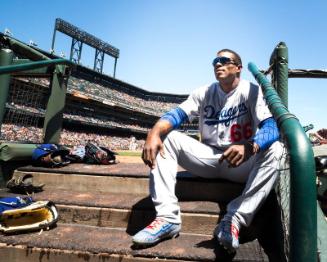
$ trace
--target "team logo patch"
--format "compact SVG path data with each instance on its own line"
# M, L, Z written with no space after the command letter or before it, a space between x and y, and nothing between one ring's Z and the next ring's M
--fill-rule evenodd
M204 122L205 124L210 126L222 123L227 127L229 126L232 121L233 120L239 118L239 117L248 113L248 109L245 104L244 102L240 104L239 105L228 108L223 108L223 109L216 112L215 108L213 106L209 105L204 108L204 119L206 119Z

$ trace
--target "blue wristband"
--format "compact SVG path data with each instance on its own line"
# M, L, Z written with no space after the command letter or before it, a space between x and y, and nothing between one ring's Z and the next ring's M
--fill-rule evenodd
M162 120L166 120L171 123L171 124L173 128L174 129L178 128L182 123L188 119L188 117L184 111L180 108L178 107L164 114L160 119Z

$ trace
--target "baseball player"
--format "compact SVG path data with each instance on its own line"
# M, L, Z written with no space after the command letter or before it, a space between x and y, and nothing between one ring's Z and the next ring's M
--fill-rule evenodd
M214 73L218 82L200 88L192 92L187 100L174 109L162 116L148 134L142 155L143 162L151 168L150 177L150 192L156 211L156 217L153 222L134 236L132 241L137 245L154 245L163 239L177 237L181 228L181 218L180 209L175 193L176 176L178 164L191 173L198 176L208 178L221 178L236 182L245 182L245 188L241 195L228 204L226 214L215 230L214 235L222 245L230 251L234 253L239 246L238 234L241 227L249 226L255 214L266 198L275 184L278 174L277 170L282 153L282 145L278 142L279 134L277 126L263 98L261 90L258 86L240 78L242 63L240 56L235 51L224 49L218 52L216 57L213 61ZM201 142L174 130L186 121L192 121L197 115L199 119L199 126L201 137Z

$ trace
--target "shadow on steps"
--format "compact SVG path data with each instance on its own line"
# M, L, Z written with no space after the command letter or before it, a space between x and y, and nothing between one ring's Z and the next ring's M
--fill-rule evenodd
M256 238L268 257L270 262L287 262L284 250L284 244L283 225L281 219L281 212L278 203L275 191L271 192L263 206L260 209L254 219L250 227L243 227L240 231L240 243L245 244L254 241ZM133 235L148 225L154 220L156 214L150 195L149 197L144 198L133 205L129 219L126 231L129 235ZM210 240L206 240L198 243L195 246L214 250L216 261L232 261L236 254L229 254L225 249L220 246L214 238ZM220 211L217 223L218 225L226 211L227 203L217 203ZM146 208L148 212L140 212L140 209L143 209Z

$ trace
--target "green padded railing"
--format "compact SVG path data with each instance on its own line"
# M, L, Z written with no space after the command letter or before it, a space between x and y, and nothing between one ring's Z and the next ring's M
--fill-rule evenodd
M73 65L73 62L70 61L65 59L55 59L51 60L47 60L35 61L28 63L16 65L0 66L0 75L5 74L9 74L11 73L25 71L33 69L40 68L52 65L62 64L67 65Z
M276 91L264 74L260 72L254 63L249 63L248 68L255 78L261 87L268 105L279 127L281 134L286 142L286 146L288 150L290 162L290 246L290 261L309 262L317 261L317 208L316 199L315 166L313 151L309 141L301 125L296 117L289 112L287 108L283 103Z

